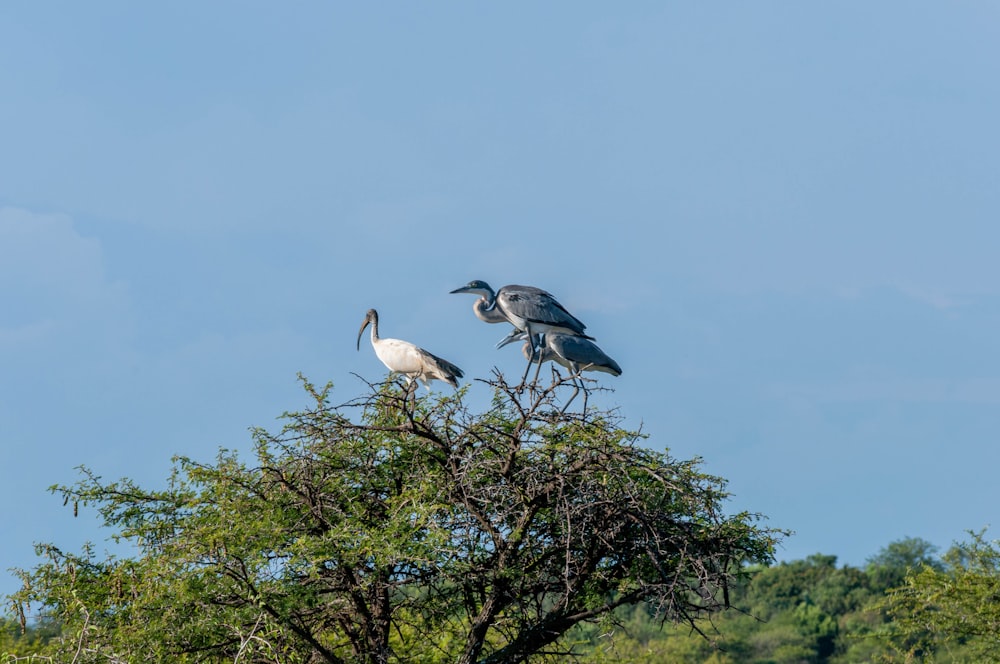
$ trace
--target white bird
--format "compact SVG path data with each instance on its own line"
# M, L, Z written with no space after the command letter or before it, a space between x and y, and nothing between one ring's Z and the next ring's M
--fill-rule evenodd
M434 379L441 380L456 388L458 387L458 379L464 376L462 370L455 365L411 343L393 338L380 338L378 329L379 319L376 309L369 309L358 334L357 347L360 351L360 339L366 327L371 323L371 342L377 357L392 373L404 374L409 385L413 379L417 379L430 391L429 382Z

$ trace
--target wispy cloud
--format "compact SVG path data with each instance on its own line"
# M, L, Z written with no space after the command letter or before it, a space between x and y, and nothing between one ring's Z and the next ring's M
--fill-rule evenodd
M33 336L43 335L64 337L49 340L61 347L88 348L99 345L98 338L111 334L117 342L129 319L126 287L107 278L101 244L97 239L81 236L68 215L40 213L18 208L0 207L0 299L4 304L0 327L0 350L14 342L23 343Z
M929 305L937 309L946 310L954 309L970 305L973 301L971 297L967 295L959 295L935 288L930 289L904 285L898 288L901 292L912 299Z

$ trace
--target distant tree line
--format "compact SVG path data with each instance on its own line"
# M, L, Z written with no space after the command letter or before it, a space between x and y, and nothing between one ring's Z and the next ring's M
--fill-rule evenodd
M977 532L938 557L934 546L918 537L891 542L861 567L837 566L835 556L816 554L805 559L752 568L748 577L732 589L732 609L702 620L699 629L663 622L654 605L645 602L616 609L615 614L597 622L580 624L565 635L564 646L582 664L652 664L663 661L706 664L887 663L918 662L959 663L1000 661L1000 547ZM21 625L16 615L0 616L0 662L57 661L67 634L50 618ZM449 661L428 656L400 657L398 661ZM541 655L536 661L557 661Z
M969 532L969 540L956 544L939 558L933 545L917 537L894 541L868 560L864 567L837 566L835 556L816 554L808 558L754 569L750 577L733 590L733 609L714 617L700 635L677 625L664 625L641 606L623 611L618 626L604 630L594 624L579 628L575 634L590 649L580 662L623 663L683 662L713 664L771 664L884 662L980 663L1000 661L1000 545L985 540L982 532Z

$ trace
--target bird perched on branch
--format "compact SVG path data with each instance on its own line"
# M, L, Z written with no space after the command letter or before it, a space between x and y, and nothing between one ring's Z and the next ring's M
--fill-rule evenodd
M379 333L379 318L376 309L369 309L358 334L357 347L360 351L360 339L366 327L371 323L371 342L377 357L391 372L405 375L408 386L413 379L417 379L430 391L429 381L436 379L443 381L456 388L458 387L458 379L464 376L462 370L455 365L409 342L392 338L380 338Z
M582 371L593 371L609 373L614 376L619 376L623 373L617 362L609 356L591 340L580 336L549 332L543 335L540 343L536 348L528 341L526 333L514 331L500 342L500 346L520 340L526 340L521 351L530 362L538 362L539 369L542 363L550 361L556 362L571 372L570 381L574 387L574 391L564 406L563 412L575 398L581 389L584 391L584 413L586 410L589 390L585 386L581 377Z
M584 333L587 326L574 316L548 292L533 286L507 285L494 292L485 281L475 280L463 287L456 289L450 293L470 293L480 296L473 305L474 314L481 320L488 323L510 322L516 331L524 332L532 347L538 349L542 333L555 332L591 338ZM532 357L528 361L520 386L525 385L531 365L536 360ZM496 346L501 348L502 341Z
M485 281L475 280L465 286L451 291L452 294L469 293L480 296L473 305L474 314L481 320L488 323L499 323L508 322L521 331L533 336L549 332L558 332L574 335L585 336L586 325L570 313L548 292L532 286L514 285L503 286L495 292Z
M584 371L595 371L608 373L614 376L620 376L622 371L618 363L604 352L596 343L585 337L552 332L544 334L540 347L534 348L526 341L527 335L521 331L510 334L499 343L500 347L519 340L526 340L522 350L526 358L532 361L544 362L553 361L561 365L577 376Z

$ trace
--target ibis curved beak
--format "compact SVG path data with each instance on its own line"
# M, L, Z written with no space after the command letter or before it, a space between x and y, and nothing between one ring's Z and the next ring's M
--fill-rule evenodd
M360 350L360 342L362 335L370 322L370 318L366 317L359 331L357 339L357 350Z

